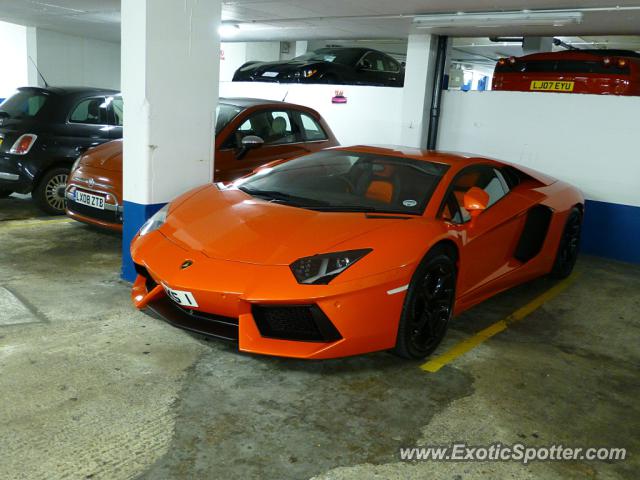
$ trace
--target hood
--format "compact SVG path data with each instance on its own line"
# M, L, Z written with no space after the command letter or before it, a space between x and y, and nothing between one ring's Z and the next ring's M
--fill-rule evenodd
M161 232L172 241L185 249L198 251L211 258L264 265L288 265L299 258L312 255L355 248L352 244L347 249L339 245L382 228L393 229L406 220L396 219L369 219L362 213L320 212L258 200L238 190L221 191L212 184L191 197L172 210ZM363 238L359 248L373 247Z
M120 139L102 144L87 151L81 161L81 165L94 168L111 171L122 171L122 140Z

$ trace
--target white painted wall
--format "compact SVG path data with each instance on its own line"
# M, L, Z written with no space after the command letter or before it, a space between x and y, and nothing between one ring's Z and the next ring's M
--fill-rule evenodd
M29 27L29 53L50 85L69 86L87 86L120 89L120 44L70 35L33 27ZM37 75L33 70L29 76L31 85L36 83ZM40 80L38 84L43 85Z
M17 88L28 84L27 63L27 31L26 27L4 22L0 22L0 44L2 47L1 59L2 67L0 74L0 98L6 98L12 94Z
M490 156L530 167L571 183L581 189L588 199L636 206L640 205L640 97L632 97L520 92L466 92L446 91L444 95L438 146L441 150L471 152L475 154Z
M398 144L400 139L403 88L394 88L355 86L308 85L290 84L276 84L256 82L221 82L220 89L220 97L250 97L281 101L286 98L287 102L304 105L314 109L320 113L328 123L342 145L365 144ZM332 104L332 97L336 94L336 90L342 90L348 100L348 104Z

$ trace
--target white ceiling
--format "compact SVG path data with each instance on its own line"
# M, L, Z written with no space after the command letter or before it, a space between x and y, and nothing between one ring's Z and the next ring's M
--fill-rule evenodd
M223 20L240 24L239 35L233 40L241 41L346 38L403 38L413 31L411 16L417 14L465 11L502 11L506 10L611 7L639 6L639 1L611 0L353 0L223 0ZM46 28L53 30L111 41L119 41L120 19L120 0L0 0L0 20ZM585 12L583 24L560 27L505 27L488 32L483 28L438 30L434 32L460 36L518 35L636 35L640 33L640 10L611 12Z

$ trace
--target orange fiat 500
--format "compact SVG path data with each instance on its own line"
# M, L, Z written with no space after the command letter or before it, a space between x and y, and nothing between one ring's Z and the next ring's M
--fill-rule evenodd
M206 185L184 194L149 219L132 243L131 251L138 275L131 294L136 307L149 310L180 328L237 341L241 351L302 358L331 358L389 349L406 358L425 358L441 342L452 316L512 286L549 273L556 277L568 276L576 262L584 199L576 188L535 171L490 159L444 153L364 147L330 149L284 162L274 162L231 184Z
M329 147L339 145L334 134L319 113L307 107L281 102L241 98L222 98L218 107L216 128L215 181L230 181L249 173L258 166L274 160L290 158ZM66 213L73 219L104 228L121 231L123 215L122 180L122 140L117 140L92 149L78 159L72 169L66 188Z

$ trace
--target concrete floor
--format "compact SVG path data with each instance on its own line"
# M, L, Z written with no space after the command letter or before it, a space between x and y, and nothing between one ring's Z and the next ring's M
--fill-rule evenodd
M579 261L580 277L567 290L519 323L435 373L424 373L418 365L381 353L347 359L315 363L239 354L229 345L180 331L134 310L129 302L129 285L119 279L120 238L60 219L32 219L38 213L27 200L13 197L0 203L0 296L0 479L252 478L395 479L546 478L636 478L640 463L640 383L637 375L640 362L640 268L586 256ZM630 456L625 462L540 462L524 466L514 463L399 462L398 447L448 444L456 440L477 445L498 442L509 444L627 447ZM439 353L514 311L554 284L542 279L507 292L456 319Z

